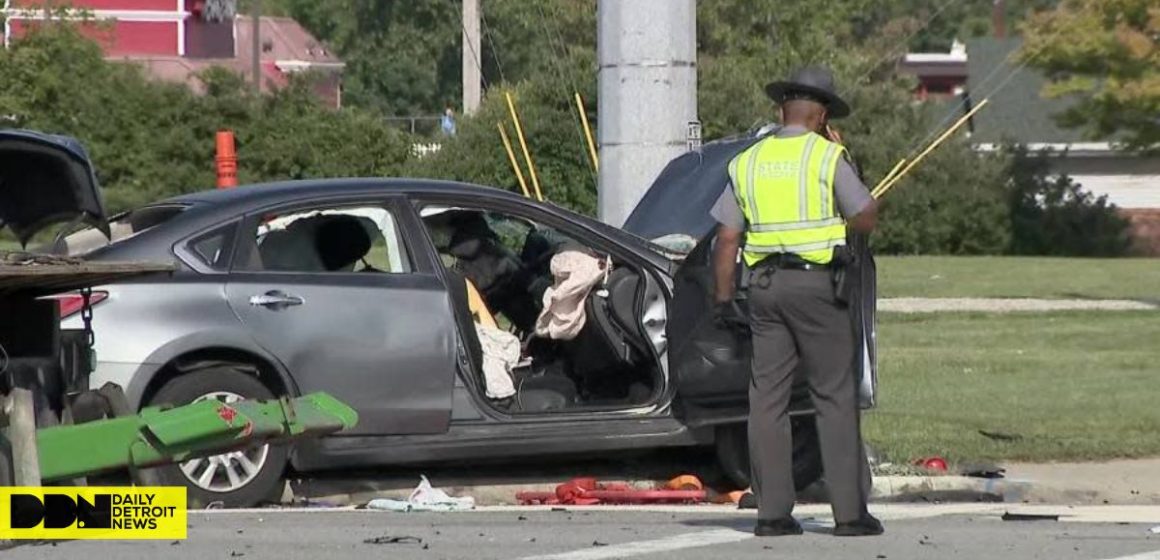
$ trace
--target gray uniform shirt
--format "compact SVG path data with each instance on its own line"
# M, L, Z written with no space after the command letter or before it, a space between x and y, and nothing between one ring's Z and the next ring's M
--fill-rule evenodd
M839 160L835 174L834 183L835 196L840 214L847 219L856 215L866 208L872 200L870 192L857 175L852 165L844 158ZM730 179L725 189L710 211L712 217L725 226L740 230L745 229L746 220L739 206ZM809 132L806 128L798 126L786 126L774 133L775 137L782 138L795 137Z

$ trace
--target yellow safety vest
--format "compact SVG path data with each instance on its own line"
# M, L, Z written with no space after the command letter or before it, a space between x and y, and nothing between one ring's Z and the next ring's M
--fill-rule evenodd
M837 211L834 192L834 176L844 147L813 132L797 136L784 138L773 137L762 140L737 156L730 162L729 173L738 203L748 223L746 240L743 252L747 264L751 266L773 253L793 253L810 262L824 264L832 260L833 248L846 243L846 222Z

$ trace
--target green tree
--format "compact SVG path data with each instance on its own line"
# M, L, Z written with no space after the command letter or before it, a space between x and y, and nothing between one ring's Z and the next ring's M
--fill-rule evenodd
M439 114L446 105L458 106L461 95L462 24L459 0L339 0L323 2L312 0L281 0L277 8L291 14L316 36L329 43L347 63L345 74L346 98L349 104L376 108L393 115ZM516 83L547 72L567 86L578 82L578 62L595 50L595 0L488 0L482 3L483 17L481 51L472 56L481 67L485 84Z
M311 177L396 175L408 154L408 144L404 136L388 126L376 114L358 110L336 112L322 106L311 92L309 76L294 80L290 86L273 95L258 97L245 87L242 77L220 68L204 75L208 93L199 97L183 85L150 81L139 66L105 61L98 46L78 34L69 24L52 24L16 42L0 56L0 115L9 116L7 125L75 136L86 145L94 162L110 208L118 210L181 193L212 188L214 181L214 135L221 127L234 130L238 138L239 178L242 183Z
M861 0L851 16L851 24L856 35L861 38L872 37L883 27L894 21L907 20L924 25L916 27L904 44L911 52L947 52L955 39L965 41L970 38L993 35L996 31L993 26L992 11L995 0ZM1054 7L1061 0L1004 0L1004 17L1008 34L1012 34L1023 20L1033 11Z
M1073 95L1077 100L1076 105L1061 117L1065 125L1085 128L1093 137L1121 139L1133 149L1155 150L1160 143L1160 38L1160 7L1155 0L1066 0L1055 10L1038 14L1026 24L1022 58L1048 75L1051 80L1044 93L1050 96Z

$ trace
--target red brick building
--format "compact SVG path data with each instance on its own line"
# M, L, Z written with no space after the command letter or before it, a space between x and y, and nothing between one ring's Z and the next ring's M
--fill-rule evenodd
M140 63L153 75L162 79L187 83L196 90L201 86L195 75L199 71L213 65L228 67L250 76L252 65L252 26L250 18L236 15L236 0L71 0L68 4L71 10L65 17L77 20L82 30L101 45L109 59ZM259 39L263 88L273 88L285 83L289 74L307 70L317 70L319 95L336 107L341 106L341 74L344 64L291 18L263 17L260 22ZM3 38L5 47L51 14L60 15L46 7L64 5L64 2L49 0L0 0L4 17Z

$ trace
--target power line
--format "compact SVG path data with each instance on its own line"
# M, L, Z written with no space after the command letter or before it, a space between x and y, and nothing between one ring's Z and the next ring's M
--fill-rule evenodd
M937 10L932 14L917 28L906 37L889 49L885 55L881 57L872 64L865 73L858 78L854 83L859 83L875 71L879 65L896 56L898 47L908 48L910 41L920 33L926 30L932 22L948 8L952 5L957 3L961 0L948 0Z
M578 92L575 75L565 71L562 61L567 55L567 46L563 39L562 35L557 35L559 50L548 25L548 17L541 2L535 2L540 18L540 26L549 47L552 51L553 59L551 66L560 77L560 85L565 90L564 95L571 107L572 92ZM579 114L577 114L573 123L583 146L587 146L587 137L584 132ZM593 180L594 184L598 184L598 178L595 172L590 166L586 166Z
M1041 43L1040 47L1025 56L1023 61L1009 72L1002 81L989 92L981 97L985 99L989 98L999 92L1027 67L1032 60L1041 54L1050 41L1046 40ZM963 103L959 103L952 107L936 126L932 128L922 140L909 148L907 153L911 153L916 149L924 145L942 129L945 124L955 117L955 113L965 104L965 99ZM996 65L976 87L980 90L993 79L1000 74L1006 64L1010 63L1019 52L1019 49L1014 49L1000 62ZM1063 30L1061 26L1048 39L1056 39ZM968 91L968 96L972 93Z
M485 36L491 47L492 55L500 75L501 82L505 83L507 82L496 41L494 39L490 26L487 22L486 11L481 4L480 14Z

